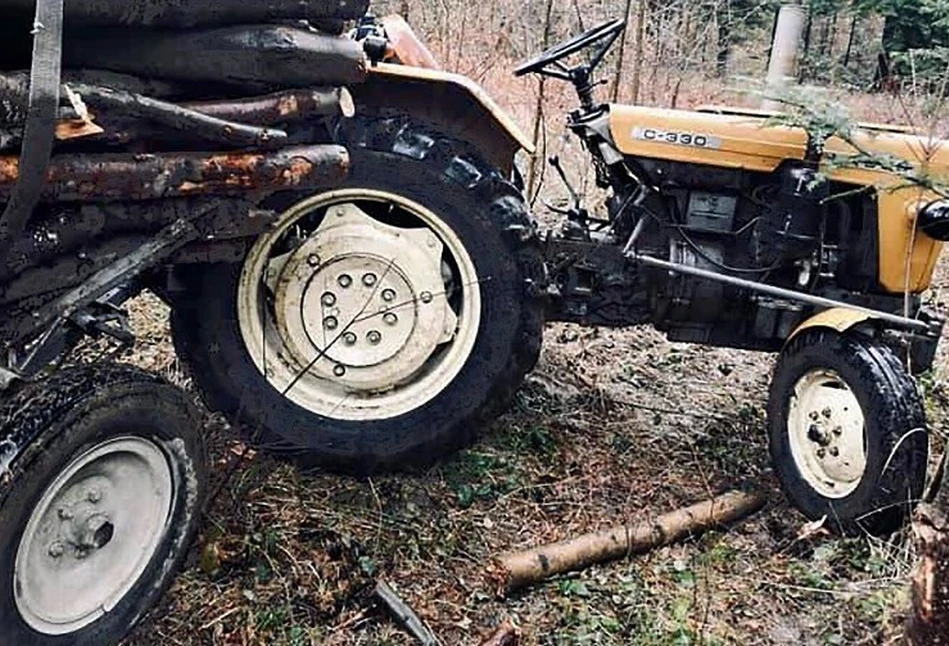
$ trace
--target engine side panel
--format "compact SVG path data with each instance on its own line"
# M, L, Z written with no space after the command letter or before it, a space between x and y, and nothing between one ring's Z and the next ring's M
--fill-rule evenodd
M765 173L773 172L784 160L803 160L807 135L800 129L769 125L763 116L721 114L631 106L611 105L610 110L610 127L613 140L620 152L637 158L654 159ZM915 229L915 218L920 207L935 199L936 195L915 187L898 187L901 180L888 173L866 168L849 168L836 171L831 179L851 185L878 188L879 285L890 293L910 292L919 293L929 287L934 269L943 245ZM949 148L935 148L923 139L907 133L859 131L857 145L874 152L903 159L919 168L928 168L930 173L949 178ZM829 155L852 155L855 151L843 141L833 139L828 142L827 151Z

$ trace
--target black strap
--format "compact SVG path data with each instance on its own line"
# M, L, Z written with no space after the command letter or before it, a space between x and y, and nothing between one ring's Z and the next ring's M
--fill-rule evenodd
M64 0L37 0L33 32L34 36L29 105L19 163L18 179L11 196L0 219L0 259L4 256L23 233L41 196L53 147L60 95Z

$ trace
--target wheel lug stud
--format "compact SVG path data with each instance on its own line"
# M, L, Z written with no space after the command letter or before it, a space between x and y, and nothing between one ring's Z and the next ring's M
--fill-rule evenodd
M823 409L822 413L825 418L830 419L832 415L832 412L830 408L827 408Z
M832 431L834 435L838 437L842 435L843 431L842 427L838 426L837 426Z
M48 553L51 557L55 558L59 558L64 555L65 549L62 543L58 541L56 541L49 546Z
M331 307L335 305L337 301L336 297L332 292L328 292L322 295L321 301L323 305L327 307Z
M385 323L388 325L393 326L398 323L398 318L396 314L390 312L385 314L383 318Z
M377 276L372 273L368 273L363 276L363 284L368 287L371 287L375 285L377 281Z
M388 302L392 302L396 297L396 292L391 289L385 289L382 293L382 297L384 301Z
M346 344L351 346L356 344L357 340L356 333L349 332L344 335L344 341Z
M430 304L433 300L433 295L429 292L422 292L420 295L420 299L422 303L426 304Z
M342 365L336 365L334 368L334 375L338 377L343 377L346 373L346 368Z
M87 492L87 501L93 504L98 504L101 500L102 496L100 491L94 487Z
M60 508L58 511L58 515L61 520L72 520L73 516L72 512L66 508Z
M375 330L371 330L367 335L367 338L370 343L374 345L378 345L381 341L382 337L381 333Z
M334 330L338 328L338 320L334 317L329 317L324 320L324 326L329 330Z
M835 457L839 457L840 453L839 448L835 447L831 447L830 452L831 456Z
M343 288L349 288L352 284L353 280L352 277L347 274L343 274L338 277L337 283Z
M809 418L813 421L817 422L819 418L819 414L817 411L813 411L809 414Z
M823 447L817 450L817 455L819 459L824 459L826 456L826 451Z
M316 267L320 265L320 257L315 254L310 254L307 260L309 267Z

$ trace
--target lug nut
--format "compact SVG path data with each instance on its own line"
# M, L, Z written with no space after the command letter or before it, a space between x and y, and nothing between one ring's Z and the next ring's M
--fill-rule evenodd
M94 488L87 491L87 499L89 503L95 504L99 503L102 497L101 493L98 489Z
M398 322L398 318L396 314L389 312L384 315L383 319L386 324L392 326L396 325Z
M813 411L809 414L809 418L813 421L817 422L819 418L819 414L817 411Z
M817 450L817 455L819 459L823 459L826 457L826 453L825 449L822 448Z
M68 509L64 508L60 508L58 511L58 515L61 520L72 520L73 516L72 512Z
M335 305L337 301L336 297L332 292L328 292L322 295L321 301L323 305L327 307L331 307Z
M312 254L308 256L307 261L310 267L315 267L319 266L320 262L320 258L317 254Z
M385 289L382 293L383 300L387 302L391 302L395 300L396 296L396 292L391 289Z
M363 276L363 284L368 287L374 286L378 280L376 275L372 273L368 273Z
M338 284L343 288L349 288L352 284L353 280L352 277L347 274L343 274L338 277Z
M338 320L334 317L329 317L324 320L324 326L329 330L334 330L338 328Z
M830 408L827 408L823 409L822 413L825 418L830 419L832 415L832 412Z
M351 346L355 345L357 341L357 337L355 333L349 332L344 335L344 340L345 344Z
M381 341L382 337L381 333L375 330L371 330L367 335L367 338L370 343L374 345L378 345Z
M342 365L336 365L334 368L334 375L338 377L343 377L346 373L346 368Z
M843 432L842 428L843 427L837 426L832 431L835 436L841 436Z
M420 299L424 304L428 304L433 301L433 297L432 293L428 292L422 292L420 295Z
M834 457L839 457L840 453L839 448L837 447L832 447L830 450L830 454Z
M65 549L62 543L58 541L56 541L49 546L48 553L51 557L55 558L59 558L64 555Z

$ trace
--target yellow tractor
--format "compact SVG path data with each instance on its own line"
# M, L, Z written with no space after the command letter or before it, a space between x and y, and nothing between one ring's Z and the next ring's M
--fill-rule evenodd
M676 341L780 353L770 391L768 429L775 468L790 498L805 514L844 531L885 532L897 527L923 491L929 455L924 405L912 373L930 368L944 322L921 304L949 228L949 203L880 166L836 164L838 170L822 173L822 163L832 155L844 161L858 151L837 138L815 143L804 130L772 125L765 113L724 109L685 111L607 104L596 100L594 71L626 25L612 20L549 50L516 71L561 79L574 85L579 101L566 126L590 154L599 186L609 193L606 216L592 217L575 194L560 230L540 236L528 213L514 155L532 145L490 98L469 79L436 69L429 53L400 19L365 19L356 31L371 65L365 81L350 87L357 113L337 121L331 137L350 151L351 175L338 188L269 205L282 213L239 262L183 273L174 308L175 341L209 402L250 427L260 445L335 469L361 472L423 464L462 445L503 409L538 357L545 320L615 327L651 324ZM919 158L927 143L906 130L866 126L855 135L859 150L893 157L938 179L948 167L949 152ZM591 50L588 62L568 66L567 59Z

